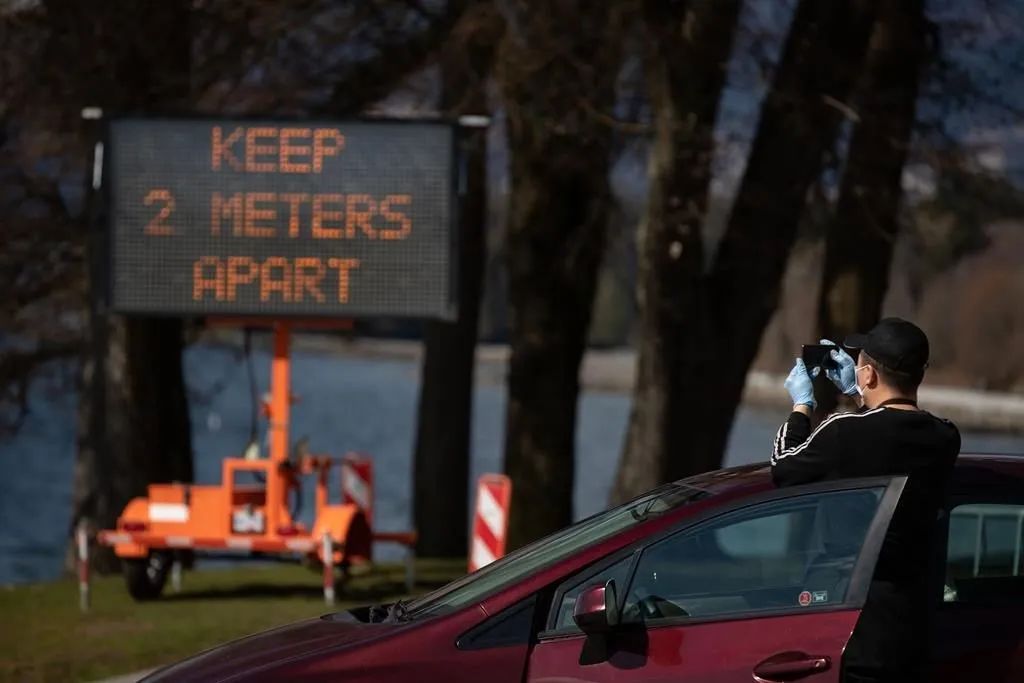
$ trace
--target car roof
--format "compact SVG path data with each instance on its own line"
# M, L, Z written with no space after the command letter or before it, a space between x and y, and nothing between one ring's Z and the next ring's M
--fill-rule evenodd
M767 462L762 462L711 471L678 480L676 484L704 491L713 496L724 494L748 493L773 487L770 466ZM981 470L1003 475L1024 479L1024 456L1008 454L994 454L966 453L959 456L956 463L957 479L961 479L969 473L973 474Z

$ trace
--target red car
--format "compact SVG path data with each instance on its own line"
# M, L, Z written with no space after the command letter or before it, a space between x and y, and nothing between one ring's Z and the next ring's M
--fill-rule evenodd
M154 674L148 681L300 681L497 683L606 681L702 683L805 680L820 683L839 681L844 648L857 621L884 534L906 480L901 477L846 480L782 489L773 488L767 466L756 465L718 471L667 484L633 501L584 520L409 603L343 612L265 632L216 648ZM938 681L1024 682L1024 460L1005 456L961 456L949 515L944 590L936 582Z

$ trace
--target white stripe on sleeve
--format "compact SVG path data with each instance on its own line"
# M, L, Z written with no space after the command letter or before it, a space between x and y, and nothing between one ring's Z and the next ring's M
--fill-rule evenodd
M795 455L804 450L812 441L819 432L828 425L841 419L860 418L875 414L886 409L883 407L879 407L868 411L859 413L855 412L833 414L820 423L817 427L804 442L789 449L783 449L774 460L773 464L777 463L781 459Z

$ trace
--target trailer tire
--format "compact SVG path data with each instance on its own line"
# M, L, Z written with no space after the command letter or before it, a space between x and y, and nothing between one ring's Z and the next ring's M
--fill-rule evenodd
M161 594L167 579L172 562L171 554L167 552L151 551L146 558L123 560L123 571L129 594L137 601L147 601L157 599Z

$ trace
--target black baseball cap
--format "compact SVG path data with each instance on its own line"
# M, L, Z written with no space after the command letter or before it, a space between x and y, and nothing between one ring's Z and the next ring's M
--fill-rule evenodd
M849 335L843 342L843 346L849 349L862 351L889 370L912 375L922 374L927 366L929 357L929 343L926 335L917 325L900 318L891 317L883 319L867 333Z

